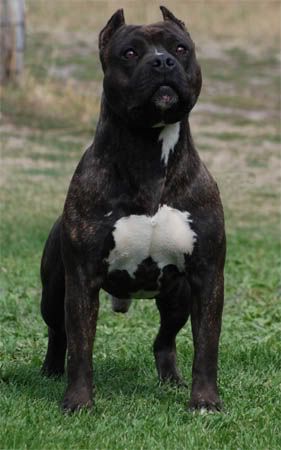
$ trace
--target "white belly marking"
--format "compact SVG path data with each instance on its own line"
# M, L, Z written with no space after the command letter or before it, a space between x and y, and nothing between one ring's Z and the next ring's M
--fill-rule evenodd
M196 240L196 235L190 226L191 221L189 212L182 212L166 205L162 205L154 216L138 215L132 215L127 217L123 217L116 222L113 234L115 246L111 251L107 260L109 264L109 272L116 270L126 270L132 277L141 262L150 257L155 261L160 269L170 264L176 265L181 272L184 268L184 254L191 254Z

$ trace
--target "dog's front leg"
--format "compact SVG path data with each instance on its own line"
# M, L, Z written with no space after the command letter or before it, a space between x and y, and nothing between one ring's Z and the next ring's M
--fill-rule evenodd
M185 324L188 318L190 310L189 286L184 276L177 278L175 283L171 284L172 290L164 289L163 293L157 297L156 302L160 315L160 328L154 343L154 351L156 366L159 378L162 381L168 381L180 385L185 385L178 371L176 363L176 337L178 333Z
M221 409L221 403L219 397L217 385L217 372L218 350L224 295L224 291L223 270L214 269L209 271L208 275L205 277L201 291L197 298L193 298L191 317L194 346L194 356L192 374L192 388L191 399L189 405L190 409L205 409L211 411L216 411Z
M88 276L86 268L79 266L70 271L66 270L65 320L67 339L68 354L67 359L67 367L68 385L65 394L62 406L65 411L74 411L84 407L91 408L93 403L92 397L93 383L92 355L93 343L95 335L99 306L99 290L100 286L96 279Z

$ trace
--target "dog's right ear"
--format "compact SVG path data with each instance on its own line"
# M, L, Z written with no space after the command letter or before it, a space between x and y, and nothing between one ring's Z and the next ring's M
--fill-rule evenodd
M101 53L102 53L105 48L113 35L117 30L119 28L123 25L125 24L124 14L123 9L119 9L114 13L100 33L99 38L99 49Z

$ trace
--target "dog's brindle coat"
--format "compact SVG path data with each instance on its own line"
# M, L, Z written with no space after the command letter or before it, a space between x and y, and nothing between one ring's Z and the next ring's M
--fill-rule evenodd
M198 97L201 87L201 72L195 56L194 45L183 23L165 8L161 7L164 21L148 26L125 26L122 9L116 12L102 31L99 40L100 56L104 72L104 90L99 121L94 142L86 151L75 172L69 188L62 217L54 225L47 241L42 259L41 273L43 286L42 301L42 313L49 330L48 350L42 370L47 376L63 374L66 349L68 384L62 407L68 411L92 406L92 350L99 307L99 290L103 288L112 295L115 309L127 310L131 297L155 297L160 316L160 328L154 344L154 352L159 379L182 383L176 364L176 336L191 314L194 349L191 398L189 404L191 409L219 410L221 405L217 387L217 369L218 349L223 303L223 273L225 254L225 238L223 212L217 186L196 152L190 133L188 116Z

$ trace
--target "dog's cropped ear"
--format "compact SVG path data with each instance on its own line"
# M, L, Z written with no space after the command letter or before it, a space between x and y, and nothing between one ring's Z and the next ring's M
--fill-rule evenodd
M187 32L186 28L185 23L182 21L176 18L171 11L169 11L166 7L162 6L160 6L161 11L163 16L164 21L171 21L175 23L182 29Z
M99 48L100 52L102 52L110 40L113 35L117 30L119 28L123 25L125 24L124 14L123 9L119 9L114 13L100 33L99 38Z

